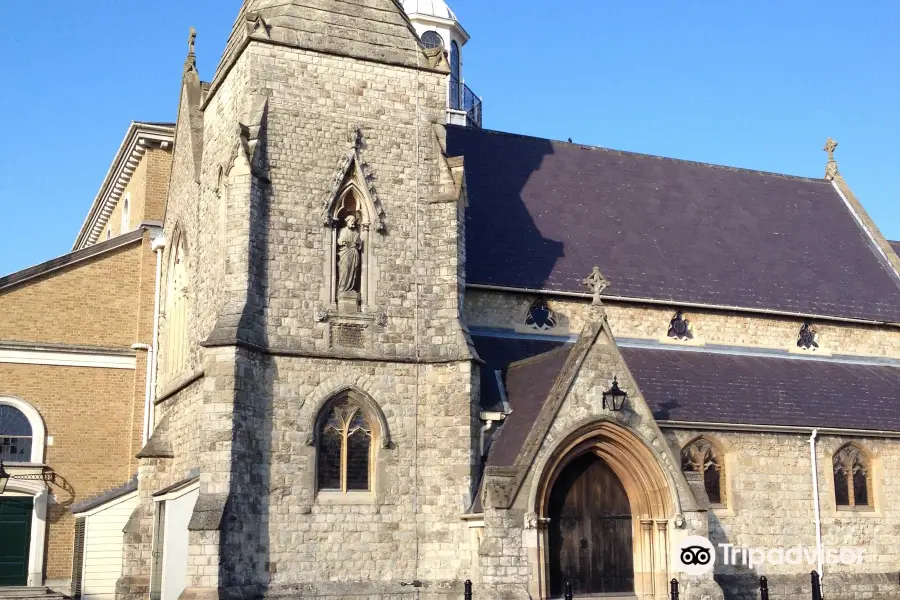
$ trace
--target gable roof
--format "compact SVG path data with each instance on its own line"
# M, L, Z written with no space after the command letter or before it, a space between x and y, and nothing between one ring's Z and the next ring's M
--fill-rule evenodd
M83 261L91 259L113 251L125 246L141 242L147 227L142 226L137 229L102 242L94 244L52 259L31 267L26 268L0 278L0 292L19 285L30 280L43 276L68 267Z
M660 422L841 429L877 432L900 432L900 366L889 364L868 364L783 356L738 354L695 350L619 347L622 355L655 419ZM562 370L572 344L562 342L558 348L516 364L509 365L506 392L512 411L498 431L489 451L487 465L500 467L513 465L548 398L550 388ZM510 355L528 354L536 349L527 340L507 338L502 348ZM476 345L487 342L473 335Z
M583 280L596 264L612 283L605 296L885 322L900 322L900 281L829 181L773 174L597 148L471 128L447 126L447 154L464 156L469 204L466 215L467 283L523 289L584 293Z

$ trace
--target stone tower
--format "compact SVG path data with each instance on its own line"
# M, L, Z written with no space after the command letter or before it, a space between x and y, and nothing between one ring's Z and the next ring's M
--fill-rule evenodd
M126 529L126 558L118 597L185 598L354 595L457 594L470 566L469 532L460 517L472 503L477 465L477 365L460 318L464 259L464 190L461 160L444 155L448 66L445 53L424 47L396 0L247 0L242 7L212 83L201 83L196 67L193 32L185 68L165 226L166 236L154 434L140 455L140 505Z

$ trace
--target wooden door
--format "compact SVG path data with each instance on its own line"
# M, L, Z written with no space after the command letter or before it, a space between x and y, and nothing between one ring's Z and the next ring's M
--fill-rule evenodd
M32 498L0 498L0 586L27 586L28 568L33 502Z
M550 519L549 532L550 588L552 597L562 597L566 581L571 582L574 594L634 593L634 581L632 533L632 519L629 501L621 482L604 461L592 454L586 454L574 460L561 473L551 493L548 515Z

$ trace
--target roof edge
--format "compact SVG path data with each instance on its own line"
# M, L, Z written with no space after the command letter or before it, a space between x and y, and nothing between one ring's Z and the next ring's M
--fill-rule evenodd
M81 249L97 240L99 233L131 179L133 173L150 144L169 145L174 143L175 128L174 124L168 124L132 121L85 219L72 247L73 251ZM129 164L134 157L138 160L131 168Z
M821 178L808 177L746 168L677 158L617 149L565 141L522 134L482 128L475 131L489 134L543 141L561 145L631 157L670 161L688 165L720 169L764 176L770 176L811 183L828 184L828 180ZM459 125L447 124L446 127L455 129L471 131L468 127Z
M769 315L791 317L801 319L811 319L835 322L851 323L878 326L900 327L900 322L868 320L834 315L820 315L809 313L797 313L771 309L698 303L671 299L658 299L608 295L604 294L600 297L605 301L628 303L640 303L673 307L682 307L721 311L729 311L762 315ZM591 293L531 288L521 288L491 284L465 283L466 289L488 291L589 299L593 297Z
M49 274L83 261L88 260L142 240L145 232L149 229L143 226L133 231L116 237L106 241L79 249L69 253L21 270L0 278L0 291L2 291L41 276Z
M900 258L892 245L881 232L874 221L850 188L843 176L837 175L831 181L833 187L852 213L857 224L864 232L874 246L878 257L885 261L892 272L896 284L900 287Z

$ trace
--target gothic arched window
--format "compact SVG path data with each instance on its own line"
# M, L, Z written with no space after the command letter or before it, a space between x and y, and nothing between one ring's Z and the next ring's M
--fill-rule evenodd
M347 396L327 405L320 418L318 429L318 490L323 491L342 492L371 491L372 455L373 450L371 421L362 406Z
M170 376L176 375L186 366L187 348L187 293L186 256L184 239L180 232L176 232L171 251L167 282L166 299L166 367Z
M26 415L15 407L5 404L0 404L0 461L13 462L31 462L33 437L33 429Z
M833 460L835 501L837 507L852 508L865 508L873 506L871 462L864 452L852 444L847 444L839 449L834 455Z
M724 505L726 500L725 493L725 469L722 455L714 445L706 439L701 438L695 440L683 448L681 454L683 471L701 473L707 495L711 504L716 505Z

